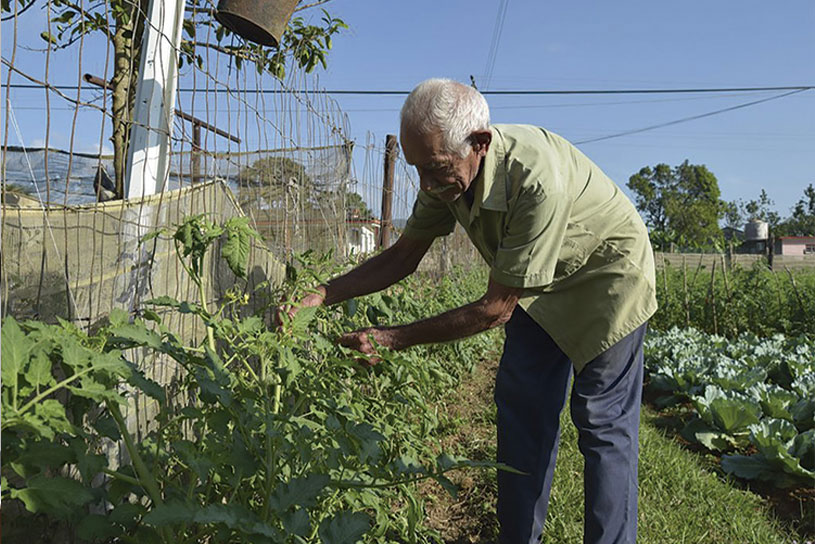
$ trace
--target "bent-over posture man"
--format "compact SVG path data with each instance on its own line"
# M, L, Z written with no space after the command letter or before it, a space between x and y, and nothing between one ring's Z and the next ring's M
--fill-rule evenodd
M449 80L431 79L420 84L407 98L401 113L401 142L405 159L419 171L421 190L402 236L392 246L346 274L332 280L301 301L301 307L336 303L385 288L414 272L435 237L450 234L458 221L491 268L487 292L477 301L425 320L401 326L368 328L344 334L339 342L363 353L374 353L372 342L398 350L419 344L456 340L505 323L506 340L494 388L498 412L498 460L528 474L522 475L498 471L498 514L501 543L537 542L543 531L559 438L559 414L564 407L572 374L571 416L579 432L579 447L585 459L585 543L632 543L636 540L638 432L642 375L642 348L647 319L656 311L654 262L646 229L632 203L597 166L563 138L541 128L523 125L490 125L488 104L477 90Z

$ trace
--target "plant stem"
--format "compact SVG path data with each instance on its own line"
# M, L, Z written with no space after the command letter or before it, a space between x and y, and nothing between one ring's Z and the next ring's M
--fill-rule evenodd
M159 488L152 474L148 469L144 461L138 452L122 415L117 405L107 400L106 403L114 420L119 428L134 467L139 477L139 483L148 493L154 504L159 505L163 503Z
M102 471L113 478L129 483L133 485L141 487L141 482L137 479L132 477L107 468L103 466Z
M25 404L19 411L20 415L29 409L30 407L57 390L66 386L80 377L90 372L96 368L91 366L52 386L41 393Z

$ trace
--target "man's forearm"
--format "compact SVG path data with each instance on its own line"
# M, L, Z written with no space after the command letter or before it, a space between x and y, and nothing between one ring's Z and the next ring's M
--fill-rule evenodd
M329 305L341 302L351 298L362 296L382 290L401 280L412 272L386 251L385 251L367 261L345 274L332 279L322 286L325 291L325 297L324 304Z
M406 325L381 328L381 332L389 337L389 345L394 349L402 349L415 345L450 341L465 338L505 323L511 314L504 311L498 312L486 302L480 300L435 316Z
M324 296L323 303L328 305L338 303L348 299L376 292L386 288L401 280L415 271L419 263L431 245L433 239L415 239L403 237L399 238L394 245L345 274L331 280L319 288Z

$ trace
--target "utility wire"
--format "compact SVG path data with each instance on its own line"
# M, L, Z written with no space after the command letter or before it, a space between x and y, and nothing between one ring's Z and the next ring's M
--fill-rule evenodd
M576 145L592 143L634 134L674 125L690 121L712 116L731 111L782 98L811 89L811 86L809 89L803 88L771 97L745 103L734 106L701 114L683 118L672 121L649 126L595 138L572 142Z
M493 31L492 39L485 67L484 74L483 89L488 89L491 83L492 75L497 56L506 14L508 6L509 0L501 0L498 9L498 13Z
M769 91L808 90L815 89L815 85L796 85L792 86L744 87L717 88L659 89L616 89L594 90L508 90L480 91L485 95L593 95L616 94L667 94L700 93L755 92ZM343 95L408 95L411 90L326 90L321 92L326 94ZM290 94L298 92L286 89L247 89L240 92L248 94ZM42 85L32 84L9 84L2 87L14 89L42 89ZM49 88L59 90L79 90L79 85L48 85ZM229 93L235 90L218 88L205 91L212 93ZM193 92L202 93L202 89L184 88L179 88L178 92ZM82 86L83 90L93 91L97 90L87 86Z

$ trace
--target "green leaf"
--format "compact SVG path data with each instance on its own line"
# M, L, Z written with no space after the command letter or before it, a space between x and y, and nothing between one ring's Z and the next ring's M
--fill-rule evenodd
M300 308L295 314L292 320L292 329L294 334L299 336L305 334L309 325L314 318L319 308L315 306L313 307Z
M185 503L176 500L173 500L157 505L150 510L143 518L143 522L155 527L184 523L188 523L194 516L196 508Z
M695 443L700 443L712 451L724 451L731 450L736 444L734 439L727 434L712 428L701 419L697 418L690 421L680 432L681 436L690 442Z
M784 447L794 439L798 434L796 427L789 421L782 419L765 419L759 423L750 427L751 433L751 441L758 447L766 446L773 447L777 444Z
M451 497L456 498L459 490L458 486L442 474L437 474L432 477L448 492Z
M310 474L307 476L293 479L288 482L280 482L271 495L270 499L270 503L275 510L279 512L283 512L287 510L292 506L311 507L316 504L316 499L322 491L329 484L330 479L327 475L321 474Z
M354 298L346 300L343 304L343 308L346 314L349 318L354 316L357 312L359 306L358 301Z
M155 311L151 309L143 309L140 313L143 319L151 321L161 325L162 321L161 316Z
M108 400L114 402L119 402L122 398L116 390L110 388L105 385L86 376L81 381L81 386L68 386L67 389L71 391L75 396L82 397L94 400L98 402L102 402Z
M731 434L746 430L749 426L758 422L758 410L750 403L736 399L716 398L710 404L710 408L715 425L721 430Z
M159 230L152 231L148 233L141 238L139 243L144 244L160 236L161 235L167 232L163 229L157 229Z
M28 480L25 488L11 490L11 497L20 499L25 505L27 510L34 513L45 513L63 519L68 518L82 506L93 499L93 494L78 481L62 477L47 477L43 475L37 475Z
M262 521L254 514L241 505L237 504L210 504L203 508L197 509L191 521L202 524L220 524L248 535L261 535L276 541L281 541L281 536L277 530Z
M225 222L224 227L227 236L227 240L222 247L221 254L234 274L245 279L252 236L256 238L257 234L249 225L249 218L244 216L239 216L230 218Z
M749 480L773 480L774 472L763 456L757 455L748 456L740 455L724 455L721 462L723 470L729 474L733 474L741 478Z
M67 464L75 463L77 459L73 449L59 443L48 440L38 440L29 442L26 446L24 455L20 457L19 462L15 467L15 471L20 475L25 477L30 476L48 469L57 469L62 467Z
M149 329L142 323L136 323L117 326L111 329L111 333L115 336L117 340L125 340L140 346L147 346L157 350L161 348L162 344L160 335Z
M35 350L31 354L30 361L25 373L25 378L30 386L43 388L53 385L55 381L51 372L52 368L52 364L47 353L41 350Z
M815 428L815 400L803 398L790 407L790 411L793 419L798 429L804 431Z
M128 529L136 525L144 514L146 510L143 505L135 503L124 502L116 506L109 515L110 520L124 526Z
M303 537L307 537L311 532L311 524L308 512L305 508L296 508L292 511L286 511L281 516L284 528L288 534L297 535Z
M56 45L58 42L56 38L50 32L44 31L39 36L45 41L51 44Z
M77 528L77 533L79 537L85 540L110 539L121 535L121 528L112 523L108 517L96 514L91 514L82 519Z
M371 527L371 518L367 514L359 512L343 511L330 518L324 519L320 524L318 532L321 541L325 544L353 544L361 540L363 536Z
M121 435L120 430L112 417L109 413L106 413L100 417L93 423L93 427L103 436L113 440L117 440L121 439Z
M17 394L18 377L27 361L28 355L31 348L31 341L23 332L14 318L9 316L4 319L0 336L0 357L2 361L0 368L0 375L4 389L10 388L13 395Z
M147 304L157 306L166 306L174 308L178 308L182 304L178 300L172 297L165 295L163 295L158 297L144 301L144 304Z
M131 374L128 378L128 383L136 387L150 397L158 401L162 405L166 404L166 397L164 388L156 382L148 378L131 363Z
M56 399L47 399L34 405L33 411L35 416L47 427L41 430L41 434L47 438L53 438L55 432L72 432L73 427L66 417L65 407Z
M810 430L796 436L790 449L789 453L798 459L802 467L811 471L815 471L815 430Z
M109 321L111 325L115 327L124 325L128 324L130 320L130 316L128 312L119 308L115 308L110 311L109 317Z

